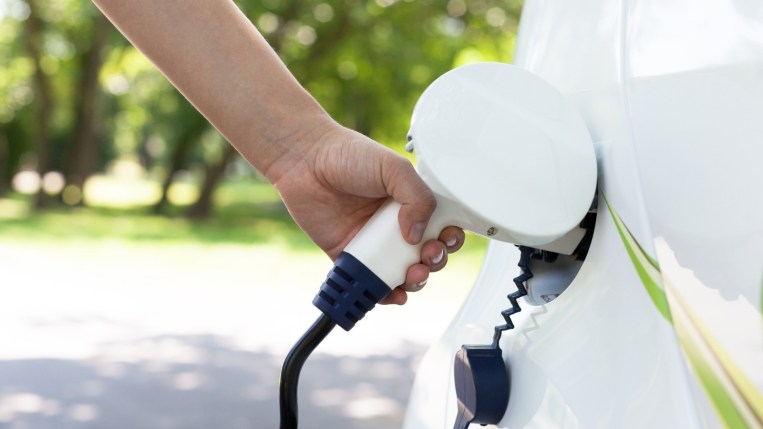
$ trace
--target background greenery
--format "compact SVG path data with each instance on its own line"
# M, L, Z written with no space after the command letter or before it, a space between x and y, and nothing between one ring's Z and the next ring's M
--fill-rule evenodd
M135 48L122 37L88 0L0 0L0 111L0 237L25 239L117 236L129 239L182 240L188 238L216 241L257 242L278 236L297 248L309 246L280 203L276 194ZM400 151L403 146L413 104L427 85L439 75L456 66L475 61L511 61L521 0L375 0L243 0L236 2L255 23L297 78L338 121Z

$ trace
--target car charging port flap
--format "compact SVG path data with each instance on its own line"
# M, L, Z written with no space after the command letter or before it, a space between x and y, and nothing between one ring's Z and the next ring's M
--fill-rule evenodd
M454 366L454 375L458 405L458 415L453 429L466 429L470 423L485 424L494 424L501 420L505 412L508 403L510 386L509 374L505 365L501 349L492 346L482 345L470 346L465 344L456 355Z

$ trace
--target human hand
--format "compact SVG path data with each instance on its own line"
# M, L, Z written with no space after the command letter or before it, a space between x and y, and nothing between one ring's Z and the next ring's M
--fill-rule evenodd
M436 206L435 197L418 175L409 161L391 150L356 132L330 121L313 129L310 133L297 137L298 143L290 146L290 150L269 166L265 174L279 192L292 217L309 237L334 260L380 206L390 196L400 203L399 221L401 233L410 244L419 244L428 221ZM404 285L397 286L382 303L405 304L408 292L419 291L426 283L430 272L440 271L447 262L447 255L460 249L464 242L464 231L456 227L446 227L436 240L428 240L421 248L421 262L408 268Z

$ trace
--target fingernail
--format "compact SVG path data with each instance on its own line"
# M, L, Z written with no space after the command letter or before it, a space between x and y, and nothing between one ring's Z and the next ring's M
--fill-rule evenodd
M441 262L444 256L444 248L437 256L431 259L431 263L433 264L437 264Z
M411 225L409 232L408 237L409 242L416 243L420 242L422 238L425 227L425 223L415 223Z
M413 291L418 291L422 289L427 283L427 280L425 280L415 284L411 289Z
M457 242L457 241L456 237L453 237L449 239L445 243L448 248L453 247Z

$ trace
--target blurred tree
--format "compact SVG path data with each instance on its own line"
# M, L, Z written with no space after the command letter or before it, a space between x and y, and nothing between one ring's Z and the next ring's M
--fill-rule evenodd
M101 93L98 77L103 61L103 51L111 25L103 15L95 11L92 15L92 22L85 34L85 47L81 49L77 56L78 81L75 87L74 120L72 134L69 144L64 172L67 183L82 189L87 178L96 172L100 153L99 142L102 133L99 104Z
M23 35L23 28L21 19L28 15L28 9L24 3L13 4L9 2L0 3L4 8L0 8L3 18L0 22L0 96L4 102L0 104L0 132L5 143L4 154L0 166L0 181L4 182L1 188L8 189L12 177L19 167L21 148L30 144L28 137L21 137L17 143L13 144L19 130L30 127L21 127L17 112L32 101L33 93L29 83L32 67L26 56L24 44L20 42L19 35Z
M25 21L23 38L27 54L31 59L33 66L34 111L33 132L34 145L36 156L37 172L41 177L50 170L52 152L50 130L50 123L53 106L51 83L49 78L43 67L43 22L40 16L38 0L27 0L28 16ZM47 198L41 186L36 194L34 207L38 209L46 206Z
M96 104L102 92L97 78L101 65L101 53L108 42L111 49L125 43L120 39L107 37L110 25L89 0L6 0L0 7L0 40L12 33L17 34L0 52L3 66L0 70L0 92L8 101L0 111L0 128L4 131L9 145L5 162L7 169L0 177L8 182L13 172L18 168L35 169L42 178L50 171L63 171L70 183L76 185L80 194L84 179L93 173L99 165L99 146L95 131L103 120L98 114L102 109ZM54 200L46 196L46 192L56 193L55 187L41 187L35 199L38 208Z
M179 124L183 124L174 145L169 161L170 163L162 181L159 201L152 208L153 213L159 214L166 213L168 198L168 192L177 173L187 168L192 150L198 142L202 135L210 126L204 117L176 91L175 94L178 98L179 105L176 115ZM209 209L205 209L201 211L209 214Z
M212 208L212 199L213 193L217 185L223 177L229 164L238 156L238 152L231 146L227 145L220 160L214 164L207 164L206 169L199 196L195 203L189 208L186 214L189 218L202 219L210 216Z
M168 202L168 191L176 177L192 177L200 186L198 201L187 210L188 216L203 217L211 213L214 190L238 155L216 142L212 151L204 141L212 128L139 52L114 31L89 0L5 0L0 3L0 94L6 102L0 105L0 193L19 168L35 168L41 175L56 169L64 173L68 185L81 190L87 177L121 159L139 162L151 178L161 183L160 198L153 210L164 213ZM411 112L416 99L433 79L455 66L474 61L510 61L521 4L521 0L240 0L236 2L255 24L297 78L336 120L400 151L404 145ZM36 199L39 206L45 202L42 191Z
M378 0L370 1L322 0L316 1L265 0L242 2L244 10L267 38L296 77L338 121L397 149L403 147L412 108L421 92L438 76L457 65L475 61L510 61L521 2L513 0L434 1Z
M9 184L11 179L7 137L4 128L0 128L0 197L4 196L9 191Z

